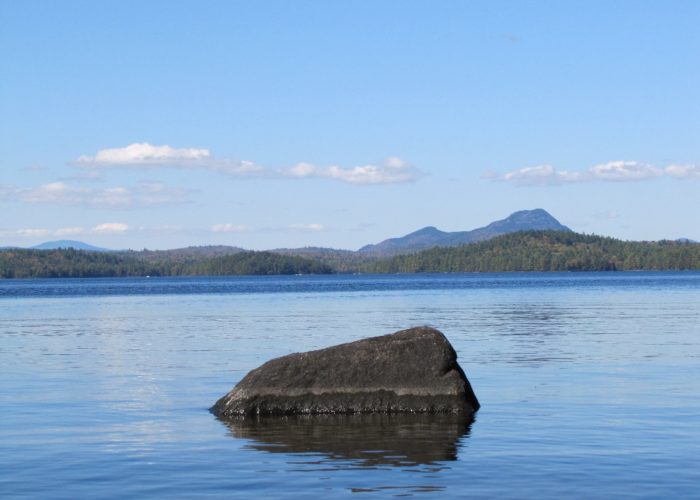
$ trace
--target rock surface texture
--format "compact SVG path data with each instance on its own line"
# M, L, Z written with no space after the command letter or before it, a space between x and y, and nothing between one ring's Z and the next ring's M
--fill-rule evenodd
M292 354L271 360L250 372L228 393L211 408L212 413L224 418L244 415L364 413L474 413L480 406L468 380L457 362L457 355L445 336L437 330L429 327L417 327L383 336L370 338L309 352Z

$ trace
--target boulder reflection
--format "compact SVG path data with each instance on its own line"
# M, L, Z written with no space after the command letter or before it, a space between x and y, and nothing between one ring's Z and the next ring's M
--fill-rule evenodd
M456 460L460 440L468 435L474 418L470 415L384 414L362 415L317 415L250 417L222 420L229 428L234 437L251 441L250 448L273 453L320 453L331 459L344 459L359 460L362 466L390 465L395 466L417 465Z

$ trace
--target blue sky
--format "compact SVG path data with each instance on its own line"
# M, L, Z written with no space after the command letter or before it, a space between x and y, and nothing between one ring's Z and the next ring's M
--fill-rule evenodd
M319 245L352 249L431 225L450 231L472 229L521 209L544 208L573 230L638 240L686 237L700 239L700 1L536 2L276 1L244 2L222 1L0 1L0 245L27 246L51 239L76 239L111 248L169 248L224 243L254 249Z

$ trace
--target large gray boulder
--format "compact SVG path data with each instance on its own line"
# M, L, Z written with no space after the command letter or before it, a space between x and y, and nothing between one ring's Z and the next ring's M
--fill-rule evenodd
M457 355L445 336L437 330L429 327L418 327L383 336L375 337L314 351L292 354L271 360L250 372L227 394L214 404L210 411L220 417L233 417L242 415L368 413L474 413L480 406L468 380L457 362Z

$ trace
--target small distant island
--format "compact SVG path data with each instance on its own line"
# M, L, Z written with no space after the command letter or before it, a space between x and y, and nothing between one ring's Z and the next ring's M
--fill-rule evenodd
M428 227L405 236L366 246L356 251L321 248L282 249L266 251L247 251L241 248L226 246L208 246L156 251L109 251L101 248L84 250L73 246L61 247L57 241L49 244L50 248L0 248L0 278L24 278L182 276L275 275L353 273L383 274L392 273L498 272L677 270L700 270L700 244L689 240L638 242L573 232L542 209L517 212L505 219L471 231L449 233Z

